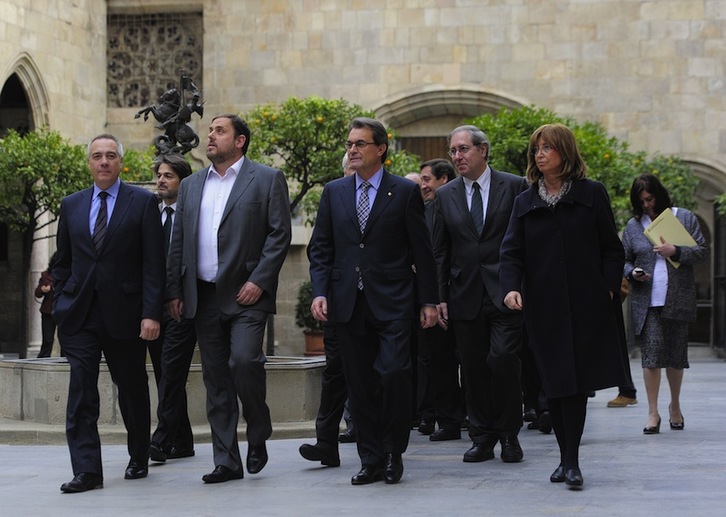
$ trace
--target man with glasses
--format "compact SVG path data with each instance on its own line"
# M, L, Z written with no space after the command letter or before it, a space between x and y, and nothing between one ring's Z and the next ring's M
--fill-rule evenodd
M506 462L519 462L524 458L517 436L522 423L521 366L518 352L521 345L522 325L521 315L503 306L499 277L499 249L508 224L514 200L527 186L524 178L492 169L488 164L490 144L484 132L474 126L461 126L453 130L449 137L449 154L460 177L442 186L436 193L437 214L435 223L434 242L438 263L441 324L452 324L460 352L470 436L474 444L464 455L463 462L482 462L493 458L495 445L501 441L501 459Z
M426 280L436 276L436 268L424 215L424 206L418 185L383 170L388 148L387 131L381 123L369 118L356 118L350 123L347 146L350 165L357 174L329 182L324 188L308 252L313 293L312 315L320 321L332 320L337 332L362 467L351 479L352 485L362 485L384 480L389 484L399 483L403 472L402 454L407 448L412 418L412 369L410 347L414 320L418 318L421 326L427 328L437 324L437 298L435 283Z

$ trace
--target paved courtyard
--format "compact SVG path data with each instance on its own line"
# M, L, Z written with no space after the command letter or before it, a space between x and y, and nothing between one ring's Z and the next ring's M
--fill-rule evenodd
M642 435L647 409L638 359L631 362L640 403L627 408L606 408L605 403L617 393L615 389L601 391L589 402L587 423L580 457L586 488L576 493L548 480L559 459L554 436L523 428L519 436L526 456L521 464L505 464L498 459L477 464L464 464L461 457L469 445L468 439L435 443L413 430L410 445L404 457L405 473L400 485L351 486L350 477L358 471L359 463L354 445L341 445L341 468L321 468L300 458L297 449L312 432L312 423L278 429L277 436L289 437L268 441L270 462L260 474L218 485L203 485L200 477L213 469L210 444L198 443L196 457L151 467L148 479L127 481L122 476L128 459L124 445L112 444L103 446L105 489L79 494L62 494L58 487L73 476L61 429L0 420L0 451L0 513L4 516L209 516L252 515L256 516L405 515L601 516L698 516L723 515L726 496L726 362L712 358L691 358L691 368L686 372L682 402L686 425L684 432L671 431L667 423L667 385L660 389L663 423L660 435ZM118 430L104 429L103 441L118 442ZM24 433L29 444L42 440L55 445L14 445ZM199 429L200 438L208 437L206 430Z

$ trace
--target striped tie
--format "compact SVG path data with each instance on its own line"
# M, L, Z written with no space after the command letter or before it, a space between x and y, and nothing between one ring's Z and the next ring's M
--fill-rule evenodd
M105 191L101 191L98 195L100 199L100 204L92 237L96 251L99 252L102 246L106 232L107 226L107 204L106 199L109 194Z

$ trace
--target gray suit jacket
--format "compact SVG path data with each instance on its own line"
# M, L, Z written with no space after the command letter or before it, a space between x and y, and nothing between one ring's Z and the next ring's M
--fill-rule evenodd
M279 272L285 259L291 240L291 221L287 183L282 172L245 158L226 205L217 235L219 259L216 289L220 311L226 315L237 315L248 308L274 313ZM182 181L177 204L176 222L167 262L167 300L178 298L184 301L184 317L193 319L197 310L197 270L199 213L204 185L209 168L204 168ZM241 306L236 301L237 292L247 280L265 290L258 302L250 306Z
M695 215L686 209L678 208L676 216L698 244L693 247L681 247L680 262L681 266L676 269L667 261L668 285L665 304L661 315L665 318L693 322L696 318L696 290L693 266L707 259L708 250ZM630 280L631 311L635 334L640 336L650 304L652 285L652 279L644 282L633 280L631 274L635 267L640 267L648 273L653 274L656 258L652 250L653 246L644 234L644 228L640 222L633 218L628 221L623 236L625 255L624 276Z

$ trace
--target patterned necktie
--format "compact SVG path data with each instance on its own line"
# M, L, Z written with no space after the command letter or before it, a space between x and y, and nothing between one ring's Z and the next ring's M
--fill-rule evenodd
M478 235L481 236L483 228L483 205L480 190L480 186L476 181L472 185L472 195L470 213Z
M172 215L174 211L173 207L168 206L163 209L166 214L166 218L163 226L164 238L165 254L169 255L168 254L170 243L171 234L172 228Z
M371 185L369 182L365 181L361 184L361 192L358 203L357 208L357 215L361 232L364 232L370 212L370 203L368 194L368 190Z
M361 193L358 201L357 210L357 215L361 232L362 233L365 229L370 212L370 202L368 194L368 190L371 185L369 182L365 181L361 184ZM361 273L359 268L358 274L357 289L362 291L364 287Z
M100 204L92 237L96 251L99 253L105 236L107 225L107 204L106 199L109 194L105 191L101 191L98 195L100 199Z

